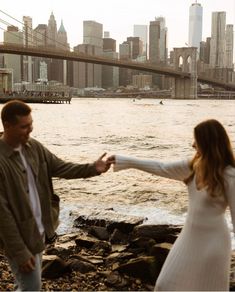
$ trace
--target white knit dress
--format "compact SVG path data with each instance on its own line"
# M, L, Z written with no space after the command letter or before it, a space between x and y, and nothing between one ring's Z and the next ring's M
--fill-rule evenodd
M174 244L163 266L155 286L156 291L229 291L229 279L231 248L231 244L230 233L225 218L225 210L229 204L233 223L235 227L235 168L229 166L226 168L224 176L226 181L226 200L222 198L213 198L208 195L205 189L199 190L196 188L195 178L188 184L189 202L188 212L185 224L178 238ZM144 160L116 155L116 163L114 166L114 171L125 170L123 169L133 168L161 176L181 181L187 177L190 173L188 160L171 163L163 163L151 160Z

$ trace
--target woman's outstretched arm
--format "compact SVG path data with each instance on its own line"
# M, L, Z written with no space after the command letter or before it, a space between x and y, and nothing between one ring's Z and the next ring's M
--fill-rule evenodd
M114 171L118 171L132 168L140 170L160 176L168 178L182 181L190 175L189 159L173 162L162 162L154 160L140 159L126 156L116 155L108 157L108 161L114 165Z

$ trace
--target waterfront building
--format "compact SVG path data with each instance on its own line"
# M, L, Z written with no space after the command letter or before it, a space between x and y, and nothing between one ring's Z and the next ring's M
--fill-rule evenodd
M13 69L1 68L0 69L0 94L5 94L3 93L11 92L13 87Z
M134 27L134 37L139 37L142 42L142 47L143 45L142 49L143 55L147 57L146 58L147 60L148 43L148 26L146 25L139 25L135 24Z
M226 25L226 57L226 65L225 63L226 68L234 69L233 68L233 56L234 40L233 29L233 25L229 24L230 25Z
M213 68L225 68L226 62L226 53L225 55L226 47L226 39L225 35L226 21L226 12L220 11L222 12L213 12L212 15L211 37L210 54L210 67Z
M6 54L4 54L4 66L5 68L9 68L13 70L13 83L17 83L22 81L22 56L18 55ZM20 45L22 46L23 44L23 32L19 31L18 27L14 26L8 26L6 31L4 31L4 43L8 43Z
M202 40L202 35L203 15L203 9L200 3L197 3L197 0L196 1L196 2L191 5L189 11L189 23L188 42L188 46L191 47L197 47L198 51L200 47L200 43Z
M23 24L24 22L23 31L23 42L24 46L33 46L33 33L32 22L32 18L28 16L23 16ZM25 81L31 83L32 83L33 77L33 59L35 59L31 56L23 56L23 81Z

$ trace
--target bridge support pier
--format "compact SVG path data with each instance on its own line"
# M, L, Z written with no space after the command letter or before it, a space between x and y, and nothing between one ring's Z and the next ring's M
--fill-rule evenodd
M193 79L194 78L189 79L179 78L175 78L173 79L172 90L172 98L181 99L196 99L197 97L197 81L191 79Z
M183 72L190 72L191 74L191 78L189 79L179 77L175 77L173 82L172 91L172 98L191 99L196 99L197 97L197 48L195 47L183 47L181 48L174 48L174 61L175 69L177 70L181 69Z

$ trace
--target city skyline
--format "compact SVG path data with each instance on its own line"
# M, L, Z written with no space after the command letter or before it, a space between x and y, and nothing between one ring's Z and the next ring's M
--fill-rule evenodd
M129 2L122 0L117 1L113 0L107 2L107 0L87 0L79 6L77 1L71 0L69 5L64 1L48 1L42 0L40 3L27 0L23 0L18 4L8 0L1 3L1 10L22 22L23 15L32 17L34 29L39 24L48 24L48 20L52 11L55 16L58 29L62 19L68 36L68 41L71 48L83 42L83 20L93 20L103 24L103 31L110 31L110 37L116 39L118 44L122 43L126 38L134 35L133 30L134 25L147 25L157 17L161 16L165 18L168 31L168 46L170 51L174 47L183 47L188 41L189 15L189 9L194 0L180 0L174 1L170 0L160 1L148 0L141 5L142 1ZM212 12L217 11L226 11L226 24L235 24L235 4L234 0L202 0L197 2L203 6L203 18L202 41L211 35L211 22ZM22 28L19 23L1 14L0 18L5 20L12 24ZM1 23L0 41L3 41L3 28L7 29Z

